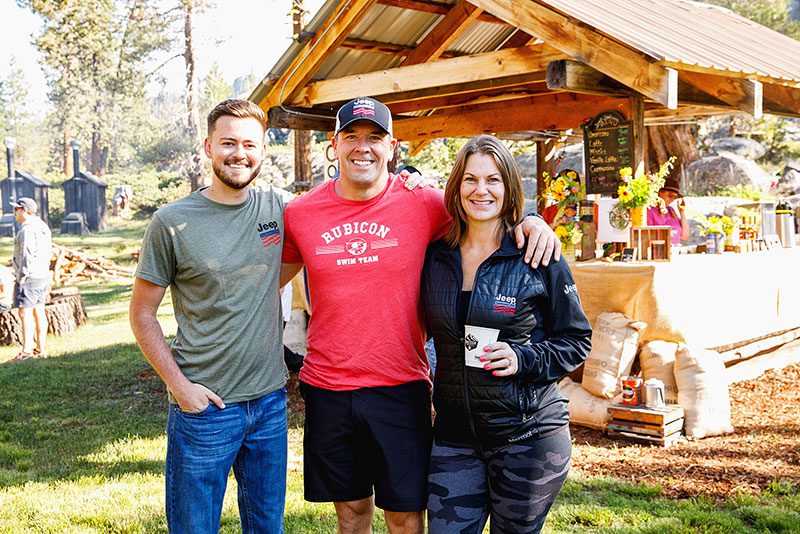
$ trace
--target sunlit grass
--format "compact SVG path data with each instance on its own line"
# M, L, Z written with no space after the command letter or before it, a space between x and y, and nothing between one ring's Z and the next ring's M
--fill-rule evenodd
M49 359L20 362L9 361L19 348L0 346L0 533L166 533L164 514L164 475L166 403L165 389L137 348L126 317L131 288L129 280L80 286L89 314L89 322L72 336L49 339ZM774 481L759 497L739 493L724 503L706 499L676 500L662 498L660 487L643 484L631 484L604 478L580 478L571 476L554 506L544 532L658 533L739 532L800 532L800 490L785 482ZM285 523L287 534L333 533L337 530L333 505L308 503L303 499L302 414L291 413L290 418L288 476ZM231 475L224 502L221 533L240 533L235 480ZM177 329L167 295L158 315L168 336ZM117 230L125 243L124 249L135 247L143 227L135 231ZM380 511L373 522L374 533L387 532ZM91 237L97 243L110 243L101 235Z

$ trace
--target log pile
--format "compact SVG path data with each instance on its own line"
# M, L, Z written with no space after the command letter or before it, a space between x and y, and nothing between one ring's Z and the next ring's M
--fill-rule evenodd
M66 287L52 290L45 306L45 312L48 323L48 335L66 335L74 333L76 328L86 323L87 316L84 304L81 296L76 287ZM0 313L0 345L20 345L22 340L21 329L21 324L18 308Z
M114 262L100 255L93 255L81 250L76 250L53 244L53 257L51 261L51 269L53 273L53 284L57 286L74 284L92 281L99 278L117 280L133 277L133 269L115 264Z

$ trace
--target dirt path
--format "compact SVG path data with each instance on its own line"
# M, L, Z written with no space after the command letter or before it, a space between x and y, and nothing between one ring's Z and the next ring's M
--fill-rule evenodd
M642 481L663 486L665 497L679 498L704 495L722 499L739 491L758 495L773 481L788 482L796 486L800 485L800 363L778 371L769 371L760 378L735 384L730 388L734 434L683 443L665 449L635 445L609 440L602 432L572 425L574 439L573 472L589 476L606 476L634 483Z

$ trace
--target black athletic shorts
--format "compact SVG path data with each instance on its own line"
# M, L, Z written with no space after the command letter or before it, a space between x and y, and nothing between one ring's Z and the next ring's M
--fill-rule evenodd
M426 381L417 381L397 386L366 388L349 391L331 391L300 383L300 390L305 400L304 453L304 469L305 499L312 502L340 502L364 499L375 493L375 505L385 510L397 512L412 512L425 510L427 501L427 479L432 437L430 387Z

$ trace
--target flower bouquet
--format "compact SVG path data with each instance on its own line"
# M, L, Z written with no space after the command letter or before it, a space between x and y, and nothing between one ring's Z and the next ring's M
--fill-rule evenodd
M576 204L585 198L585 187L581 185L579 176L577 172L573 170L568 169L560 172L553 180L547 172L543 172L543 177L545 188L542 197L560 205L567 205Z
M710 254L721 253L724 248L724 244L723 237L726 233L725 228L729 226L732 233L733 227L733 222L730 217L708 216L697 214L693 217L699 224L698 232L702 236L706 236L706 252Z
M646 226L646 208L657 205L659 199L658 192L664 185L665 179L672 168L675 159L674 155L661 164L657 172L653 173L645 173L641 164L637 169L635 174L630 167L621 168L620 175L622 182L618 188L618 209L623 209L631 212L632 226Z
M583 235L578 223L574 221L571 221L555 227L554 232L561 242L563 247L562 252L569 262L570 261L575 259L575 247L581 243Z

